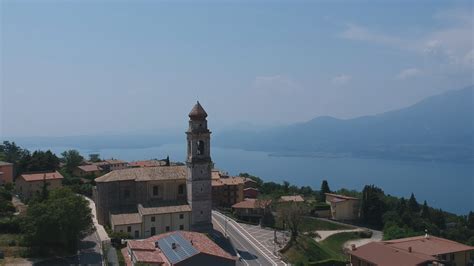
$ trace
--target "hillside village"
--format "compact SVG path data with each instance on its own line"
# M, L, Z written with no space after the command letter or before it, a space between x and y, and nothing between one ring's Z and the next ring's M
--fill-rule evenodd
M189 114L188 129L186 133L187 153L185 162L173 162L168 158L127 162L116 158L102 159L99 154L91 154L87 160L75 150L64 151L59 157L49 151L35 151L31 153L11 142L4 142L0 150L1 213L0 224L0 256L5 264L19 262L52 264L61 259L70 265L85 260L88 264L152 265L280 265L472 265L474 246L474 213L470 212L467 216L458 216L418 203L414 195L407 199L385 195L382 189L368 184L362 192L344 189L332 191L327 180L323 181L319 190L307 186L297 187L287 182L280 184L266 181L245 172L233 177L223 169L216 169L211 158L211 133L208 127L207 114L198 101ZM94 247L84 247L84 240L94 243Z

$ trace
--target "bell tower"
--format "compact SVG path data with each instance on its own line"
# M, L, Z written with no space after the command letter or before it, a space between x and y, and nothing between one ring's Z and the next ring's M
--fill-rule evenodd
M210 154L210 136L211 132L208 130L206 117L208 115L198 101L189 114L189 126L186 133L187 137L187 158L186 162L187 168L187 200L192 209L191 218L191 230L196 231L207 231L212 229L212 219L211 215L212 201L211 175L212 165Z

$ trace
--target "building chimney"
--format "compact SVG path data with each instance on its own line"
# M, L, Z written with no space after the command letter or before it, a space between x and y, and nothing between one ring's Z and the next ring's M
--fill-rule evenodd
M355 244L351 244L351 250L354 251L357 249Z
M411 253L412 253L412 247L410 247L412 246L408 247L408 252Z

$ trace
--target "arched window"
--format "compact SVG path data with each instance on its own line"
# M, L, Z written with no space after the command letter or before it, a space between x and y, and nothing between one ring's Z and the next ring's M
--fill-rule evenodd
M204 153L205 148L205 144L204 141L200 140L198 141L197 142L197 155L203 155Z

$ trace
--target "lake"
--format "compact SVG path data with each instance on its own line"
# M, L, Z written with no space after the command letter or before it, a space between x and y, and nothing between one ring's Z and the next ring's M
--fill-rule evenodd
M211 154L216 167L234 176L243 171L258 176L267 181L280 182L284 180L299 186L308 185L318 190L323 179L328 180L331 190L342 188L361 190L367 184L373 184L383 189L388 194L408 198L412 192L421 204L425 199L430 206L459 214L466 214L474 209L474 164L448 163L442 162L406 161L350 158L277 157L269 156L267 152L244 151L244 150L213 147ZM185 161L186 149L184 144L169 144L164 146L135 149L110 149L92 150L78 149L84 157L91 153L99 153L102 158L117 158L129 161L150 159L155 158L161 159L169 155L172 161ZM50 149L58 155L69 147L27 147L31 149Z

